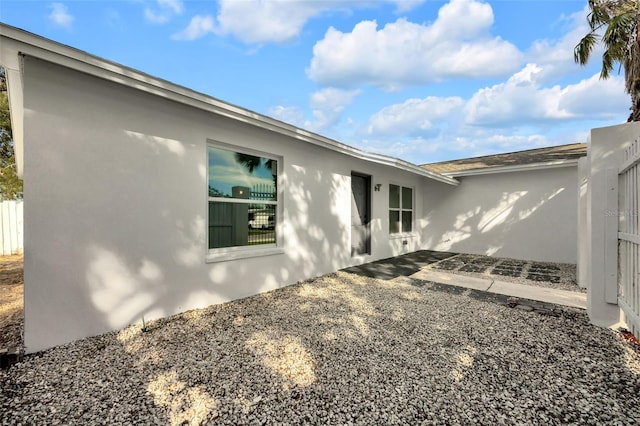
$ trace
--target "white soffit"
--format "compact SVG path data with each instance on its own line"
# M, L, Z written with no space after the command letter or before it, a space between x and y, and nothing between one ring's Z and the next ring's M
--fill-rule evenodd
M131 68L101 58L11 26L0 24L0 64L13 71L19 71L19 59L21 55L31 56L91 75L187 105L259 127L264 129L319 146L356 158L392 167L452 185L458 185L459 181L449 176L429 171L411 163L395 158L367 152L274 119L222 101L192 90L149 75ZM22 115L22 91L13 97L21 98L11 103L12 115ZM19 129L14 136L17 150L22 151L22 121L14 123ZM17 159L20 171L22 167L21 154ZM15 83L9 90L14 91ZM13 108L18 108L16 113Z

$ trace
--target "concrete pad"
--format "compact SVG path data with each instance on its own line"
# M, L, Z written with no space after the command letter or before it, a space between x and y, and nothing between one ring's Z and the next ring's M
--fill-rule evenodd
M583 309L586 309L586 294L575 292L543 287L533 286L466 276L431 270L422 270L409 276L410 278L477 290L484 291L491 293L532 300Z
M543 287L532 286L506 282L500 281L495 281L491 287L487 291L493 293L534 300L560 305L586 309L586 294L582 293Z
M445 284L468 288L477 290L486 291L491 285L492 281L493 280L452 274L443 272L428 270L421 270L409 276L411 278Z

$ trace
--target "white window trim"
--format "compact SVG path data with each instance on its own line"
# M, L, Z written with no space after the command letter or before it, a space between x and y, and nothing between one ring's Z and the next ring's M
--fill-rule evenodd
M390 223L390 218L389 211L400 211L399 220L399 227L400 231L396 233L389 232L389 239L412 238L417 235L416 228L416 215L415 210L416 200L416 192L415 187L399 183L394 181L389 181L387 188L387 219ZM399 186L400 190L399 196L400 198L400 208L392 208L388 206L388 201L391 185ZM402 208L402 188L407 188L412 190L412 203L411 210ZM411 228L412 230L408 232L401 231L402 227L402 211L411 211L412 213Z
M206 197L205 212L209 210L209 201L219 201L233 203L267 204L276 206L276 221L275 226L276 242L272 244L251 245L209 249L208 245L209 233L208 213L206 215L205 263L211 263L248 258L284 254L284 239L282 233L282 226L284 207L284 197L282 171L284 166L284 160L282 156L237 145L230 144L211 139L207 139L205 146L206 170L205 192ZM278 165L277 176L277 201L233 199L222 197L209 197L208 193L209 177L209 147L218 148L235 152L276 160Z

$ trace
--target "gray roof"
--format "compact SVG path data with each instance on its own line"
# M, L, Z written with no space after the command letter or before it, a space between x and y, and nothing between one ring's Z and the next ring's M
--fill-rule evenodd
M473 170L496 168L510 166L518 166L567 160L573 160L587 155L587 147L586 143L576 143L570 144L536 149L470 158L420 165L426 169L438 173L455 173Z

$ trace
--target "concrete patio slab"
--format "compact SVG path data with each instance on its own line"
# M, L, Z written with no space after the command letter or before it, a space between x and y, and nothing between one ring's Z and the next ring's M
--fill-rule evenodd
M581 293L563 290L532 286L500 281L496 281L486 291L499 294L556 304L560 305L586 309L586 293Z
M450 285L484 291L486 291L491 287L492 281L491 279L486 279L466 276L446 273L444 272L429 270L422 270L409 276L410 278Z
M502 281L497 281L448 273L438 271L422 270L408 277L415 279L466 288L525 299L584 309L586 309L586 294L556 289L519 284Z
M454 253L436 252L424 250L377 261L344 269L343 271L380 279L401 282L407 281L423 285L430 283L447 286L451 289L456 288L483 292L487 297L491 294L510 297L538 302L582 309L586 309L586 294L577 292L553 288L521 284L505 281L497 281L490 277L482 278L448 272L440 269L432 269L427 266L442 261L448 262L450 258L455 260L459 256ZM498 262L499 259L487 259L487 262Z
M437 271L423 270L409 276L410 278L420 280L483 291L491 293L531 300L584 309L586 309L586 294L556 289L532 286L502 281L494 281L490 279L485 279L454 274Z

